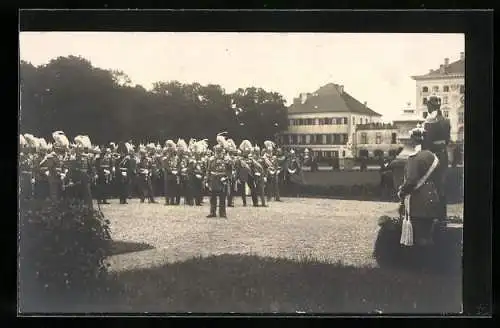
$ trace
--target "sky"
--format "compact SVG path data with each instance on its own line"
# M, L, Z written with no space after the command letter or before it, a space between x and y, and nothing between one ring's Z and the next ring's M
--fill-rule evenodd
M228 92L234 92L237 88L254 86L281 93L290 105L301 92L313 92L327 83L344 84L344 90L382 115L387 122L398 116L408 102L415 103L415 82L410 76L424 74L439 67L447 56L451 62L459 59L460 53L465 51L464 34L411 34L285 33L204 33L124 32L20 32L20 58L35 65L45 64L55 57L72 55L84 57L98 68L123 70L133 82L151 90L153 82L177 80L183 83L219 84Z

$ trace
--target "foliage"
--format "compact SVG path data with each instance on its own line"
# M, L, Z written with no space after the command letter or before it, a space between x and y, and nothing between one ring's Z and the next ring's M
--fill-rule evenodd
M133 86L130 79L124 72L107 70L93 67L89 61L80 57L70 56L53 59L47 64L36 67L22 60L20 70L21 104L20 122L21 133L32 133L49 139L52 132L56 130L62 130L70 136L81 134L89 135L92 141L98 144L131 140L135 142L158 141L162 143L168 138L209 138L212 143L215 134L227 129L231 138L238 142L245 138L259 142L273 138L274 134L286 128L286 114L285 101L280 94L254 87L242 88L233 93L227 93L221 86L212 84L203 86L198 83L185 84L175 81L157 81L150 92L140 85Z
M105 220L102 213L75 202L63 201L58 203L34 200L21 201L20 208L19 229L20 233L19 258L20 297L22 302L37 302L60 297L69 293L80 293L86 289L94 289L105 276L106 268L104 260L107 255L110 241L109 221ZM30 307L29 303L24 303L24 307Z

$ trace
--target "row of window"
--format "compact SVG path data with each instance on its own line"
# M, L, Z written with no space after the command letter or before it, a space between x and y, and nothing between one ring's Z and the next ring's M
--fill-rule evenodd
M443 96L441 99L442 104L448 104L448 96ZM427 97L423 97L422 102L423 105L426 105L427 103Z
M342 117L340 118L319 118L297 119L289 119L289 126L315 125L348 125L348 117ZM359 118L359 124L368 124L369 122L368 118ZM356 120L353 116L352 123L356 125Z
M460 85L459 87L461 95L465 93L465 87L464 85ZM422 93L427 93L429 92L429 88L426 86L422 87ZM446 85L444 86L443 87L443 92L448 92L450 91L450 87ZM432 92L439 92L439 86L433 86L432 88Z
M360 136L360 144L369 144L367 132L362 132ZM382 142L382 133L378 132L377 132L375 136L375 143L377 144L381 144ZM397 142L397 135L396 133L392 133L391 136L391 144L396 144Z
M448 118L449 118L449 112L448 110L444 110L442 111L443 117ZM460 112L458 113L459 117L459 122L462 123L463 123L463 112ZM422 114L424 119L426 119L428 115L428 112L423 112L423 114ZM460 114L462 115L461 118L462 122L460 122Z
M308 145L312 144L317 145L343 145L347 144L348 140L348 134L292 134L290 135L284 135L279 137L282 144L287 145Z

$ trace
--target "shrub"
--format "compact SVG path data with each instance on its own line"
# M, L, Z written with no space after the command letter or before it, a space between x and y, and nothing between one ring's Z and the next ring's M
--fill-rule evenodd
M65 303L61 298L68 294L77 295L86 290L95 290L98 283L105 277L106 267L104 262L110 243L109 221L104 219L102 212L90 209L78 202L63 201L57 203L37 200L21 201L20 208L19 228L20 232L19 261L20 299L25 311L36 305L38 309L41 303L47 306L47 299Z

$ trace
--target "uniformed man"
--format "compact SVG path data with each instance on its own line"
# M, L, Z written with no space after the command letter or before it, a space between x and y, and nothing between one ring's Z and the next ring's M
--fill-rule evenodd
M98 204L110 204L107 200L107 195L108 187L111 182L111 165L110 160L106 154L106 149L102 149L100 153L96 156L95 161L95 165L97 173L96 193Z
M253 161L251 166L252 170L252 174L254 179L255 188L254 189L255 197L254 197L257 201L253 206L258 206L258 198L261 200L261 207L267 207L266 203L265 190L265 186L267 182L267 166L265 162L261 156L261 152L260 147L256 145L253 150L252 157Z
M228 184L228 193L227 197L228 203L227 202L228 207L234 207L234 198L237 193L237 173L236 167L237 149L236 145L233 139L228 139L226 143L227 148L226 151L226 159L230 168L231 173L229 177Z
M20 157L19 161L20 171L20 199L31 199L33 196L33 187L34 183L33 166L33 154L35 147L29 143L23 135L20 135Z
M441 212L440 219L443 220L447 218L446 182L446 176L448 165L448 152L447 150L450 139L450 122L448 119L444 118L440 109L441 105L441 99L435 95L431 95L427 101L428 114L424 123L425 137L422 145L423 149L429 150L437 156L441 164L436 172L436 177L438 193L440 197Z
M196 206L201 206L203 202L204 182L204 175L206 171L206 161L204 153L208 147L206 140L200 140L194 145L193 160L191 163L192 167L192 185L193 195L195 202Z
M436 220L440 214L439 197L436 186L440 178L437 171L441 163L435 154L428 150L423 150L421 146L424 138L424 130L421 128L417 128L410 131L410 138L415 151L409 154L405 168L403 184L399 187L398 196L401 201L400 214L409 219L413 228L413 232L417 245L425 246L433 244L432 237L433 231ZM411 246L411 242L405 246Z
M214 151L215 155L210 158L207 167L206 182L210 195L210 213L207 217L209 218L216 217L217 201L217 197L219 200L219 216L222 218L227 218L226 211L227 184L230 173L230 169L224 157L224 148L218 144L214 146Z
M164 174L165 205L176 205L180 203L179 190L179 183L180 181L178 167L179 167L177 154L176 153L176 144L171 140L167 140L165 144L164 152L164 156L162 158L162 166Z
M264 142L264 150L263 159L266 164L267 177L266 190L267 198L268 202L272 200L280 201L279 187L278 182L278 177L280 173L280 169L279 164L277 157L273 153L274 148L275 146L274 142L268 140Z
M179 179L180 177L179 184L178 193L176 196L180 201L181 195L184 199L184 205L193 205L193 203L190 177L191 179L191 174L189 174L189 168L190 156L188 152L188 146L183 139L179 139L177 144L177 148ZM175 204L179 204L177 200Z
M290 193L294 196L299 197L300 193L300 184L303 182L302 171L300 160L296 155L295 151L291 148L288 158L287 156L286 169L286 179Z
M143 146L139 148L140 157L138 165L138 183L140 195L140 202L144 203L146 196L148 199L149 203L156 203L154 197L151 178L152 172L152 160L148 156L147 151L147 147ZM152 145L149 145L150 150ZM153 144L152 147L156 147Z
M254 163L251 154L253 148L251 142L248 140L243 140L239 147L239 156L235 163L239 184L239 188L243 203L243 206L247 206L246 196L247 194L247 186L250 190L250 193L252 197L252 201L254 206L258 206L256 195L254 189L256 188L253 175L252 167Z
M90 152L92 147L89 136L78 135L74 140L76 144L76 159L75 164L76 166L73 171L73 180L77 188L77 196L87 207L93 208L93 203L91 189L91 185L94 174L92 169Z
M119 194L120 204L127 204L127 200L129 195L130 182L129 171L130 164L128 163L132 160L131 158L131 154L133 151L132 146L128 143L124 143L119 146L118 151L120 154L118 161L117 169L115 172L116 176L116 180Z

